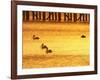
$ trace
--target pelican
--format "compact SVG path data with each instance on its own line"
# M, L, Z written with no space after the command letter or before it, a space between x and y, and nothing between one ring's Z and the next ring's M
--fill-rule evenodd
M46 50L46 54L51 53L52 53L52 50L50 49L48 49L48 47L42 43L41 46L41 48Z
M42 43L41 46L42 49L48 49L48 47Z
M81 35L81 38L86 38L86 36L85 35Z
M47 49L46 51L47 55L48 53L52 53L52 50L51 49Z
M34 34L33 36L33 40L39 40L40 38L35 36Z

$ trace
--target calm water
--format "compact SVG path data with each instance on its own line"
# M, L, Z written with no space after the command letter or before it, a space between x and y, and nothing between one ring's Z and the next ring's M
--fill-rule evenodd
M41 44L43 43L48 46L49 49L52 49L53 52L51 53L58 55L89 55L89 40L90 42L89 37L89 25L87 24L70 24L66 23L64 24L60 23L62 24L58 24L44 23L46 24L40 23L41 24L37 23L24 23L23 26L23 54L26 55L44 55L46 51L41 49ZM39 37L41 39L37 40L34 40L33 41L32 36L35 35ZM81 38L82 33L83 34L86 35L86 38Z
M53 23L23 23L23 68L37 68L54 67L77 66L84 66L89 65L89 47L90 43L89 36L89 24L78 24L72 23L74 24L62 23L57 23L59 24ZM48 48L52 50L52 53L46 54L46 50L45 49L41 49L41 44L44 43ZM40 38L39 40L33 40L32 37L34 35ZM82 33L83 34L87 37L85 38L81 38Z

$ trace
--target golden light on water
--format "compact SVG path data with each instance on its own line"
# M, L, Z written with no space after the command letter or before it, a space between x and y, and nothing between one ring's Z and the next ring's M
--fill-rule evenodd
M54 67L71 66L84 66L89 65L89 47L90 43L89 30L89 24L81 23L60 23L42 22L23 22L23 68L37 68ZM46 53L45 49L41 49L41 45L42 43L48 46L48 48L52 50L52 53L46 54ZM39 37L40 39L38 40L34 40L33 41L32 36L35 35ZM81 38L81 35L85 35L87 37L85 38Z

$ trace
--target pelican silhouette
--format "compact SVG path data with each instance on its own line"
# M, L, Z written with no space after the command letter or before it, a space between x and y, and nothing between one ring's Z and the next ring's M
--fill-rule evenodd
M52 53L52 50L50 49L48 49L48 47L42 43L41 46L41 48L46 50L46 54L51 53Z
M33 36L33 40L39 40L40 38L35 36L34 34Z
M86 38L86 36L85 35L81 35L81 38Z
M41 46L42 49L48 49L48 47L42 43Z
M49 54L47 53L52 53L52 50L50 49L46 49L46 53Z

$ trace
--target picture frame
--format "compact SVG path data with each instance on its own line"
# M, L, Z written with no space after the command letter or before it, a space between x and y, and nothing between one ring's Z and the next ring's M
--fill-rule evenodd
M95 5L75 4L55 3L43 2L23 1L11 1L11 78L14 79L36 78L49 77L67 76L84 75L97 74L97 6ZM72 24L80 26L85 24L87 26L81 28L79 27L74 27L70 28L71 25L72 27ZM40 47L41 46L43 50L47 50L48 51L45 55L44 53L46 52L41 53ZM52 48L53 48L53 51L48 50L48 48L46 44L46 40L48 45ZM33 54L29 54L29 56L24 58L24 54L29 53L28 52ZM51 58L56 59L54 60L49 63L47 59L50 59L49 62ZM85 55L84 60L82 56L80 58L80 53ZM35 40L35 39L38 34L39 38L37 38L41 41ZM70 35L74 36L74 39L69 36L69 40L67 35ZM68 56L64 58L64 57L66 53L70 56L68 59ZM41 62L45 60L47 62L41 63L39 63L38 59ZM40 54L39 53L43 54L42 58L41 59L41 55L36 55L37 54ZM70 25L66 28L65 26L63 27L63 25ZM64 53L60 55L59 51ZM80 35L83 31L85 34ZM58 63L56 60L61 61L61 65L59 61ZM63 44L63 40L67 42ZM53 25L58 24L56 27ZM41 37L44 39L40 40L40 38ZM24 31L30 31L29 33ZM56 44L55 41L59 41ZM73 58L72 54L75 54ZM34 56L30 57L32 56L30 55L35 55L37 56ZM69 59L69 62L65 60ZM84 62L86 59L87 63ZM49 33L52 29L53 31ZM74 31L76 33L71 33ZM84 42L79 42L80 40ZM76 62L80 60L81 62ZM30 21L29 17L30 18L32 19ZM62 27L59 27L60 24ZM55 31L55 34L52 32ZM75 55L76 56L78 57L76 59ZM31 34L30 32L32 32L32 36ZM57 38L56 40L56 36L58 36ZM74 47L70 47L70 45L72 46ZM53 62L56 64L52 64ZM68 40L70 41L67 43ZM43 48L45 46L46 46L44 49ZM33 59L34 60L31 60L29 59ZM69 31L73 30L72 31L72 32ZM39 46L35 46L38 45L40 45ZM89 45L88 46L88 47L85 46ZM36 51L36 54L34 52ZM70 52L71 56L69 54ZM28 57L29 61L28 63ZM31 15L30 17L28 16ZM68 31L67 33L65 32ZM27 42L30 41L29 43ZM71 42L72 44L69 43ZM77 50L77 55L76 53ZM86 53L89 52L88 54ZM60 58L56 58L57 57L58 57Z

